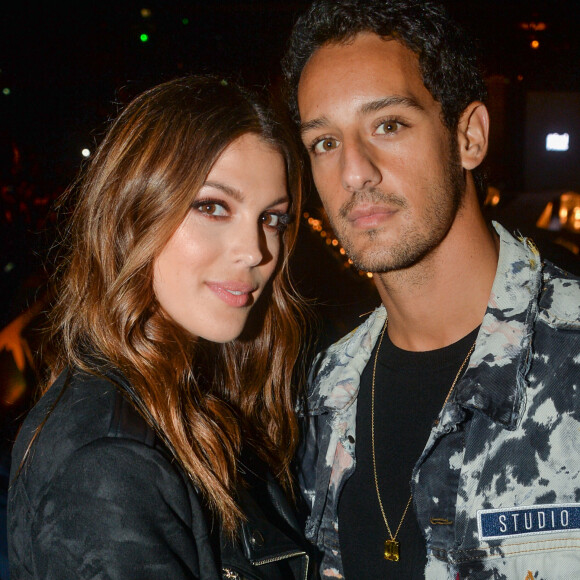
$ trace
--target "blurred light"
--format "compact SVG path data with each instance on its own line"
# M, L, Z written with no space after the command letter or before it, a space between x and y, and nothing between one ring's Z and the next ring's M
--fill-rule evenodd
M557 197L556 199L547 203L545 208L541 215L537 221L536 226L543 229L554 230L568 229L574 232L580 232L580 193L572 192L566 192Z
M546 30L547 26L545 22L520 22L519 27L523 30L543 31Z
M333 239L332 241L332 245L336 247L337 245L338 247L338 243L339 243L337 239Z
M368 278L373 278L373 273L370 272L366 272L368 273L366 274Z
M16 403L23 395L26 390L26 382L21 372L17 368L16 370L8 371L7 376L3 376L6 382L5 392L2 400L0 401L3 406L10 406Z
M2 91L3 95L8 96L12 93L11 92L10 88L6 87L2 89Z
M187 18L183 18L182 20L182 24L184 25L188 25L189 23L189 19Z
M151 10L148 8L142 8L140 11L141 16L144 18L150 18L152 14Z
M497 188L492 186L488 186L486 198L484 202L484 206L490 206L495 207L500 203L501 199L501 191Z
M345 249L344 248L340 248L339 252L341 255L345 255L346 253Z
M551 133L546 136L546 151L568 151L569 147L569 134L567 133L560 134L556 133Z
M305 219L309 218L310 214L308 212L304 212L303 216Z
M521 82L522 80L523 82L524 76L522 74L518 74L517 76L517 80Z
M81 152L82 156L86 158L90 157L91 153L89 149L87 148L83 148Z
M141 42L145 43L149 40L149 36L145 33L142 33L140 36L140 38Z
M534 49L538 49L540 45L539 41L537 40L533 40L530 44L531 48Z
M7 273L11 272L15 267L15 265L13 262L9 262L5 264L4 268L4 272Z
M577 231L580 231L580 207L575 207L573 211L573 217L572 228Z

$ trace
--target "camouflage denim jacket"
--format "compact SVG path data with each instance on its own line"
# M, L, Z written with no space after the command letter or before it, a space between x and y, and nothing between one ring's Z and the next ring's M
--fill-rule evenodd
M527 580L580 578L580 281L547 262L543 263L531 240L516 240L498 224L493 224L501 238L499 262L488 306L466 372L457 384L454 397L443 410L414 469L411 482L415 514L426 539L428 558L425 574L427 579L478 580L488 579ZM301 487L311 511L305 528L308 537L322 552L321 577L343 578L338 532L337 509L341 489L355 468L355 420L360 377L383 325L386 313L381 306L359 327L318 356L311 373L304 436L299 454Z

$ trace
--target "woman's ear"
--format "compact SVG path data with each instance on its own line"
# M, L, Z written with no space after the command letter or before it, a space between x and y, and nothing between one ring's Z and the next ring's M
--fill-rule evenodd
M467 170L472 170L482 163L487 153L489 137L489 114L484 104L478 101L474 101L468 105L462 114L459 121L457 132L458 143L460 156L463 168Z

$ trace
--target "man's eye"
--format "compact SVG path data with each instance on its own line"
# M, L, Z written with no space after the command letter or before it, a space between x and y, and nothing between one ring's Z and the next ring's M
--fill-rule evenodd
M195 209L201 213L208 215L219 217L226 216L227 212L226 208L220 204L213 202L204 202L195 205Z
M393 120L389 120L391 121L386 121L380 124L375 131L376 134L392 134L397 132L402 126L400 122Z
M313 151L316 153L325 153L334 149L338 148L339 141L333 138L326 138L316 142L313 147Z

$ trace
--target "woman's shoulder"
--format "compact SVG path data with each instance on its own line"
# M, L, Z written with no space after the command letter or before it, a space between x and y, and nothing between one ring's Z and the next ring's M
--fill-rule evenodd
M12 481L17 474L25 479L28 492L31 497L42 493L42 487L46 487L52 479L72 458L86 454L86 450L107 445L121 453L124 447L147 447L154 456L169 456L165 446L161 444L154 431L141 416L128 398L119 375L99 376L67 369L57 379L31 410L23 423L12 452Z
M200 572L201 563L212 572L206 577L217 578L204 508L194 487L126 396L122 385L111 378L72 373L59 377L30 413L18 438L13 456L12 480L9 495L9 532L11 539L11 565L17 570L38 566L38 577L65 578L85 576L81 569L92 577L132 578L136 570L139 577L189 578L205 576ZM24 453L39 425L41 429L30 446L29 454L18 469Z

